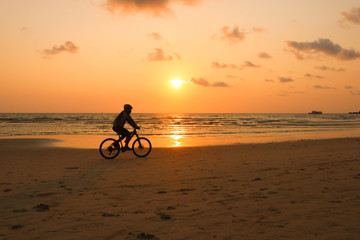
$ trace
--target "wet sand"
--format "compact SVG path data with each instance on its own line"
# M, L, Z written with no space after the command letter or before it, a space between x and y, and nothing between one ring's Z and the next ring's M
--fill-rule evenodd
M63 148L53 146L56 140L42 139L0 139L0 239L7 239L178 239L355 239L360 239L360 138L312 140L276 143L252 144L242 144L223 146L168 148L155 148L147 158L138 158L130 152L122 153L113 160L103 160L96 149Z

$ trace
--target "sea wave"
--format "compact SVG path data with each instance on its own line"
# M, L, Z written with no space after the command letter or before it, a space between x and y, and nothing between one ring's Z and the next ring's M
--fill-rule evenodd
M241 135L282 134L286 133L291 134L320 131L334 131L354 129L360 129L360 115L346 114L323 114L319 115L299 114L235 114L231 113L225 114L159 114L149 113L139 114L133 113L133 118L144 129L143 134L156 136L163 135L189 135L193 136L222 135ZM113 134L112 127L112 121L118 115L115 113L0 113L0 136L39 135L104 135Z

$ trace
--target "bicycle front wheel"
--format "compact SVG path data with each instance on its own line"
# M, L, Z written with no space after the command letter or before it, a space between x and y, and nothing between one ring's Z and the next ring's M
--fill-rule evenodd
M119 154L120 150L119 144L115 139L111 138L107 138L101 143L99 149L101 156L107 159L112 159L116 157Z
M150 153L152 148L151 143L147 138L141 137L137 139L133 142L132 149L133 153L138 157L145 157Z

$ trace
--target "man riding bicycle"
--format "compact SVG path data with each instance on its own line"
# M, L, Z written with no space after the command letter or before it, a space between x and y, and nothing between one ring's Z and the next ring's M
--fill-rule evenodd
M132 110L132 106L128 104L125 104L124 106L124 110L116 117L113 123L113 129L117 134L121 135L121 140L125 138L126 137L124 150L131 150L128 146L129 143L131 139L131 135L129 131L128 130L124 128L124 126L126 122L130 124L133 128L137 129L141 129L140 128L131 117L130 115Z

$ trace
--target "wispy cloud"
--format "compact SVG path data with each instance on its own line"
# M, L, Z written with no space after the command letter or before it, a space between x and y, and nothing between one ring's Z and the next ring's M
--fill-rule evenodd
M172 54L174 55L169 55L165 54L164 50L159 48L155 48L154 51L149 53L147 57L148 60L151 61L171 61L175 59L181 59L180 55L176 53Z
M197 85L205 87L230 87L227 83L220 81L215 82L212 84L210 84L210 82L202 78L192 78L191 81L193 83L196 85Z
M76 54L78 51L79 49L80 48L73 43L74 42L68 41L63 44L58 46L59 45L55 45L51 48L49 49L45 49L41 52L46 56L51 56L59 54L63 52L68 52L74 54Z
M253 30L253 32L262 33L266 31L266 29L261 27L254 27Z
M281 91L282 94L287 94L285 95L290 94L304 94L304 92L300 91Z
M224 69L228 68L233 69L237 69L241 70L248 67L253 68L258 68L262 66L258 65L257 65L249 61L244 61L244 63L240 66L238 66L234 64L227 64L216 62L212 62L212 67L220 69Z
M288 77L279 77L279 81L282 83L294 82L294 80L292 78Z
M336 71L341 72L339 71L343 71L347 70L343 68L339 68L329 67L324 65L322 66L317 66L314 68L319 69L323 71Z
M337 88L327 86L325 85L314 85L313 87L316 89L322 89L326 90L331 89L335 89Z
M360 96L360 91L357 91L353 92L355 91L350 91L350 94L357 96Z
M232 79L245 80L244 78L238 76L232 75L226 75L226 78Z
M305 42L287 41L287 44L290 50L298 59L302 59L309 58L314 55L321 53L330 56L334 57L341 60L351 60L355 59L360 58L360 52L356 51L353 49L346 49L328 39L321 38L316 41L310 42ZM303 55L307 53L307 56Z
M304 92L300 91L296 91L296 90L294 91L279 91L281 92L277 94L279 95L277 96L286 97L290 95L297 94L304 94Z
M22 27L20 31L22 35L23 34L26 35L30 35L32 32L30 28L26 27Z
M162 36L159 34L154 32L149 34L147 35L155 40L162 40Z
M355 88L354 87L350 85L347 85L343 87L347 90L351 90L348 92L352 95L356 96L360 96L360 91Z
M169 7L172 3L181 3L188 6L193 6L197 4L203 0L106 0L105 6L109 11L113 13L119 10L122 14L131 13L139 13L137 12L151 13L152 15L157 17L166 15L173 14L174 11Z
M305 77L310 78L314 78L321 79L325 78L323 76L310 74L311 73L307 73L306 72Z
M356 24L360 24L360 7L358 8L353 8L348 12L343 12L341 13L344 18L344 20L345 20L352 23Z
M229 68L236 69L239 67L234 64L222 64L218 62L212 62L212 67L221 69L225 68Z
M275 81L272 79L265 79L265 82L269 82L273 83Z
M271 59L273 57L271 56L267 53L263 52L259 52L258 55L259 58L267 59Z

